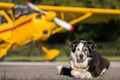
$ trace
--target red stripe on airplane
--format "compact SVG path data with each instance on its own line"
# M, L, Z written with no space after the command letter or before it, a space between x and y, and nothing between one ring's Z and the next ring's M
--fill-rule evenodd
M26 21L15 26L11 28L10 28L0 31L0 33L2 33L13 30L20 27L25 24L31 21L33 19L30 19Z

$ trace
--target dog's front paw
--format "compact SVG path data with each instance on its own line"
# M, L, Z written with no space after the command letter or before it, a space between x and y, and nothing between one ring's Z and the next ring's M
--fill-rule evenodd
M78 75L72 77L75 79L79 79L81 77Z
M85 74L86 78L91 79L93 78L91 73L90 72L86 72Z
M78 71L74 70L73 71L72 69L71 74L73 77L74 78L79 78L84 79L85 77L86 76Z
M71 74L73 77L74 78L80 78L80 76L78 75L80 75L78 71L73 70L72 69Z

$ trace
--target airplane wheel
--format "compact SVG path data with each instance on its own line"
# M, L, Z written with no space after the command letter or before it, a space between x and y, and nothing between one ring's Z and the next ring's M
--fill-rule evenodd
M55 49L51 49L51 51L50 49L44 57L44 60L47 61L55 61L58 55L59 55L59 51Z

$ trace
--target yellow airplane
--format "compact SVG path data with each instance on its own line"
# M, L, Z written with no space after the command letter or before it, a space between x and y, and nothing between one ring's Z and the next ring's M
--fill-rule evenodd
M26 5L16 5L12 3L4 3L0 2L0 58L1 60L6 56L8 51L11 50L13 50L17 48L25 45L31 42L36 41L42 42L47 40L50 36L64 29L66 29L73 32L74 28L70 26L79 22L82 23L92 24L97 23L110 21L109 20L117 17L120 16L120 10L104 9L86 8L70 7L52 6L42 6L38 5L37 7L31 3L29 2L26 3ZM44 60L50 61L55 59L59 54L59 50L55 49L48 50L45 46L41 45L41 48L46 54L44 58ZM66 20L67 22L63 21ZM67 23L68 22L70 23Z
M35 12L29 7L25 5L15 5L11 3L0 3L0 59L1 59L6 55L9 50L13 50L17 48L27 44L34 41L38 41L42 43L42 42L46 40L52 35L59 31L59 27L57 27L57 25L66 28L68 30L73 30L73 27L68 23L56 17L56 13L51 11L46 12L45 14L41 13ZM48 50L46 47L41 45L41 48L46 54L44 58L44 60L49 60L47 61L54 60L59 54L59 50L55 49Z

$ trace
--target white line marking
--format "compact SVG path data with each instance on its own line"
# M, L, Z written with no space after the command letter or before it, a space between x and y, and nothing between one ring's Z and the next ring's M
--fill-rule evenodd
M0 65L39 65L43 66L41 65L45 66L46 65L51 66L55 66L64 65L68 65L68 62L0 62ZM120 62L111 62L110 67L120 67Z

